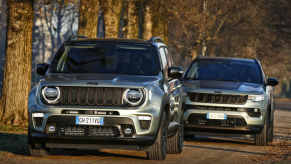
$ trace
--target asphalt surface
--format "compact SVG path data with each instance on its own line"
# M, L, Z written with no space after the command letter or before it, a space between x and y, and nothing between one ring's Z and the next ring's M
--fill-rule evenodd
M80 164L91 163L148 163L218 163L263 163L268 162L269 157L278 153L272 145L277 145L291 139L291 102L277 102L276 106L275 117L274 134L275 140L271 146L255 146L253 139L246 139L242 137L228 137L206 136L196 136L196 138L190 139L186 139L184 142L184 149L182 153L177 155L167 154L166 160L162 161L150 161L146 159L146 152L115 150L83 150L69 151L69 152L58 149L51 150L52 155L44 158L38 158L34 157L17 155L12 158L7 158L0 162L5 163L76 163Z

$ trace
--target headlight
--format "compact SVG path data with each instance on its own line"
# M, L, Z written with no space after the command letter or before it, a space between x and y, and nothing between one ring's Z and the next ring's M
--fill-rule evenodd
M131 105L136 105L140 104L143 99L143 92L139 89L129 89L125 90L124 98L125 102Z
M49 103L57 103L60 98L60 91L59 87L45 87L42 91L42 95L45 100Z
M263 94L261 95L250 95L249 94L248 99L253 101L254 102L258 102L266 100L265 99L265 95Z

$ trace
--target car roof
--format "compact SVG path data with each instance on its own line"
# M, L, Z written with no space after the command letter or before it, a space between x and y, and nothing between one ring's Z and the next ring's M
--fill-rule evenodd
M206 57L202 56L204 57L199 57L194 60L199 61L229 61L244 62L252 63L257 62L253 59L249 59L239 58L223 57Z
M67 43L76 43L93 42L101 42L99 41L106 42L117 42L134 43L149 44L153 43L147 40L141 39L131 39L115 38L79 38L81 39L72 40L68 40L64 42Z

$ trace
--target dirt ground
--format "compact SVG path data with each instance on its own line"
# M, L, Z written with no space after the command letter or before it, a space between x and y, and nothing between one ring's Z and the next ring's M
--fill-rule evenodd
M283 163L291 163L291 147L290 143L291 135L291 101L281 101L276 103L274 134L275 139L271 146L262 146L258 147L253 144L253 139L246 139L242 137L224 137L202 136L196 136L196 138L184 140L184 149L181 154L177 155L168 154L166 160L162 161L147 161L145 152L113 150L79 150L67 152L59 149L50 150L52 155L42 158L31 157L27 155L14 154L3 157L0 157L0 163L71 163L69 164L76 163L80 164L91 163L150 163L219 163Z

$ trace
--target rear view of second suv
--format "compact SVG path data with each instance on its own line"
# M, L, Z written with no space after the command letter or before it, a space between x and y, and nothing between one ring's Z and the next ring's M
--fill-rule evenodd
M255 144L261 146L268 145L268 142L272 142L273 138L273 130L275 105L274 90L274 86L278 85L278 80L274 78L268 78L261 65L257 59L251 60L247 59L227 58L218 58L198 57L190 65L183 78L183 88L186 94L184 118L185 122L185 135L210 133L236 134L255 137Z

